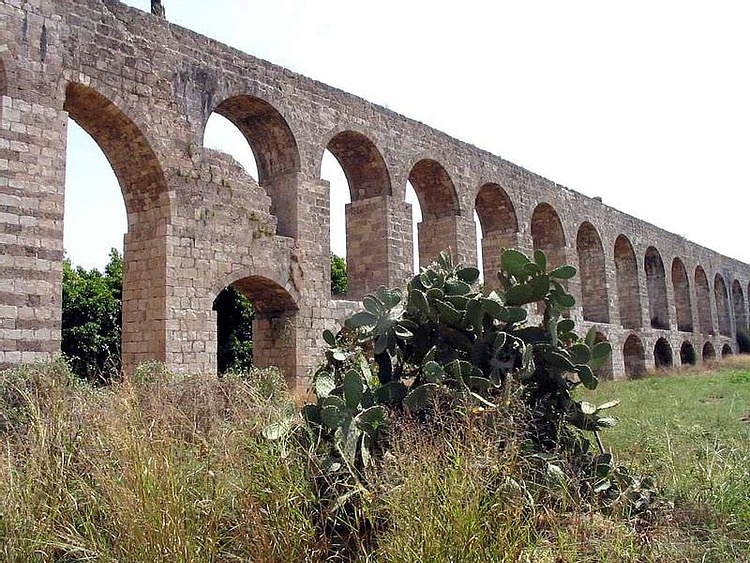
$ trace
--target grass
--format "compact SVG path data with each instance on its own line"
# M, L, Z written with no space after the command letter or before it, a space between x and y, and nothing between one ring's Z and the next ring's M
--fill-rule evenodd
M98 390L77 382L62 363L53 363L0 373L0 560L16 563L57 561L144 562L325 561L330 546L320 527L321 513L304 444L291 441L269 442L260 435L262 427L295 408L295 400L283 391L283 380L272 369L224 379L170 376L158 366L146 366L129 382ZM608 516L558 483L551 482L525 454L513 431L518 413L508 412L489 429L468 417L462 431L428 432L412 421L395 421L388 453L369 475L373 486L356 507L370 527L360 531L360 561L488 561L521 563L606 562L742 562L750 559L750 423L741 420L750 410L750 364L746 361L727 362L713 371L651 376L639 380L604 383L586 398L598 404L615 397L623 401L613 412L622 422L602 435L605 445L637 472L655 474L660 490L659 502L641 517ZM502 437L502 455L498 456L498 436Z

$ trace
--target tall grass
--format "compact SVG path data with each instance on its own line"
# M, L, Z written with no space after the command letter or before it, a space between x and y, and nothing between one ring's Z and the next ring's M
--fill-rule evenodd
M236 378L172 378L157 369L144 369L142 379L104 389L93 389L75 382L62 363L5 373L0 383L3 450L0 467L0 558L8 562L43 561L302 561L316 553L318 541L312 524L313 496L305 478L304 459L289 455L279 446L260 437L259 430L281 409L288 408L288 397L261 394L251 382Z
M305 440L268 442L260 433L267 423L289 414L296 407L277 371L263 370L241 377L174 377L157 365L145 366L130 381L97 390L77 381L61 362L0 373L0 560L11 562L94 561L101 562L326 561L330 545L322 530L321 508L311 476ZM727 364L713 373L690 373L603 384L585 398L598 403L619 397L621 424L603 434L604 444L635 471L655 474L660 487L660 502L640 517L606 516L571 484L557 482L540 470L539 460L530 459L517 432L523 413L508 409L489 422L471 411L428 427L416 420L393 420L386 451L367 477L372 486L356 505L361 523L357 561L546 562L730 562L750 560L750 423L742 421L750 409L750 369L747 364Z

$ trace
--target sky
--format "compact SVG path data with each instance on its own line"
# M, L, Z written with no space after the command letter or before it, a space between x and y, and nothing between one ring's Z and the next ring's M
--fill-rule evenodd
M384 106L493 153L587 196L601 196L604 203L731 257L750 263L750 238L746 234L750 194L750 78L747 59L750 52L750 2L718 0L712 2L635 0L625 3L595 1L381 0L377 3L332 0L163 0L168 20ZM70 127L66 189L65 247L74 264L103 267L111 246L121 247L126 215L117 183L103 156L84 132ZM252 167L252 155L237 131L212 116L203 144L227 150ZM332 181L333 206L342 216L344 187L340 187L335 166L328 166L322 175ZM128 0L126 4L149 11L149 0Z

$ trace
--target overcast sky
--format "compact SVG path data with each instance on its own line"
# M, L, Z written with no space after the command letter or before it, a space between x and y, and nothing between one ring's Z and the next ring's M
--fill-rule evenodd
M626 2L492 1L381 0L377 3L336 0L163 0L168 20L387 107L489 151L588 196L599 196L609 205L734 258L750 262L750 239L748 226L750 133L750 2L639 1ZM66 247L75 264L103 266L110 246L121 246L125 222L124 208L106 160L101 171L91 171L97 160L85 134L71 130L66 208ZM150 0L128 0L128 4L148 11ZM67 224L85 226L83 235L71 234ZM118 233L105 234L119 222ZM86 217L77 221L76 208Z

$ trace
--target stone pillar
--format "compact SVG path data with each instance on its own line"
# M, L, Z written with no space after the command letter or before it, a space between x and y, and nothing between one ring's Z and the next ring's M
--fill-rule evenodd
M3 95L0 99L0 368L38 360L48 360L60 351L61 331L61 290L63 246L64 173L66 150L66 113L53 107Z
M476 252L476 232L473 217L467 218L460 216L447 216L434 219L425 220L418 225L419 255L420 266L425 266L437 259L440 252L444 250L450 250L454 260L469 265L476 265L477 261Z
M514 249L520 246L518 233L514 232L506 233L496 231L485 234L482 239L482 249L483 265L484 283L487 288L499 288L499 282L497 274L501 266L501 254L503 249Z
M401 287L412 273L412 259L411 206L391 196L379 196L354 202L346 205L347 257L348 295L349 299L359 299L366 294L374 291L381 285L388 287Z

